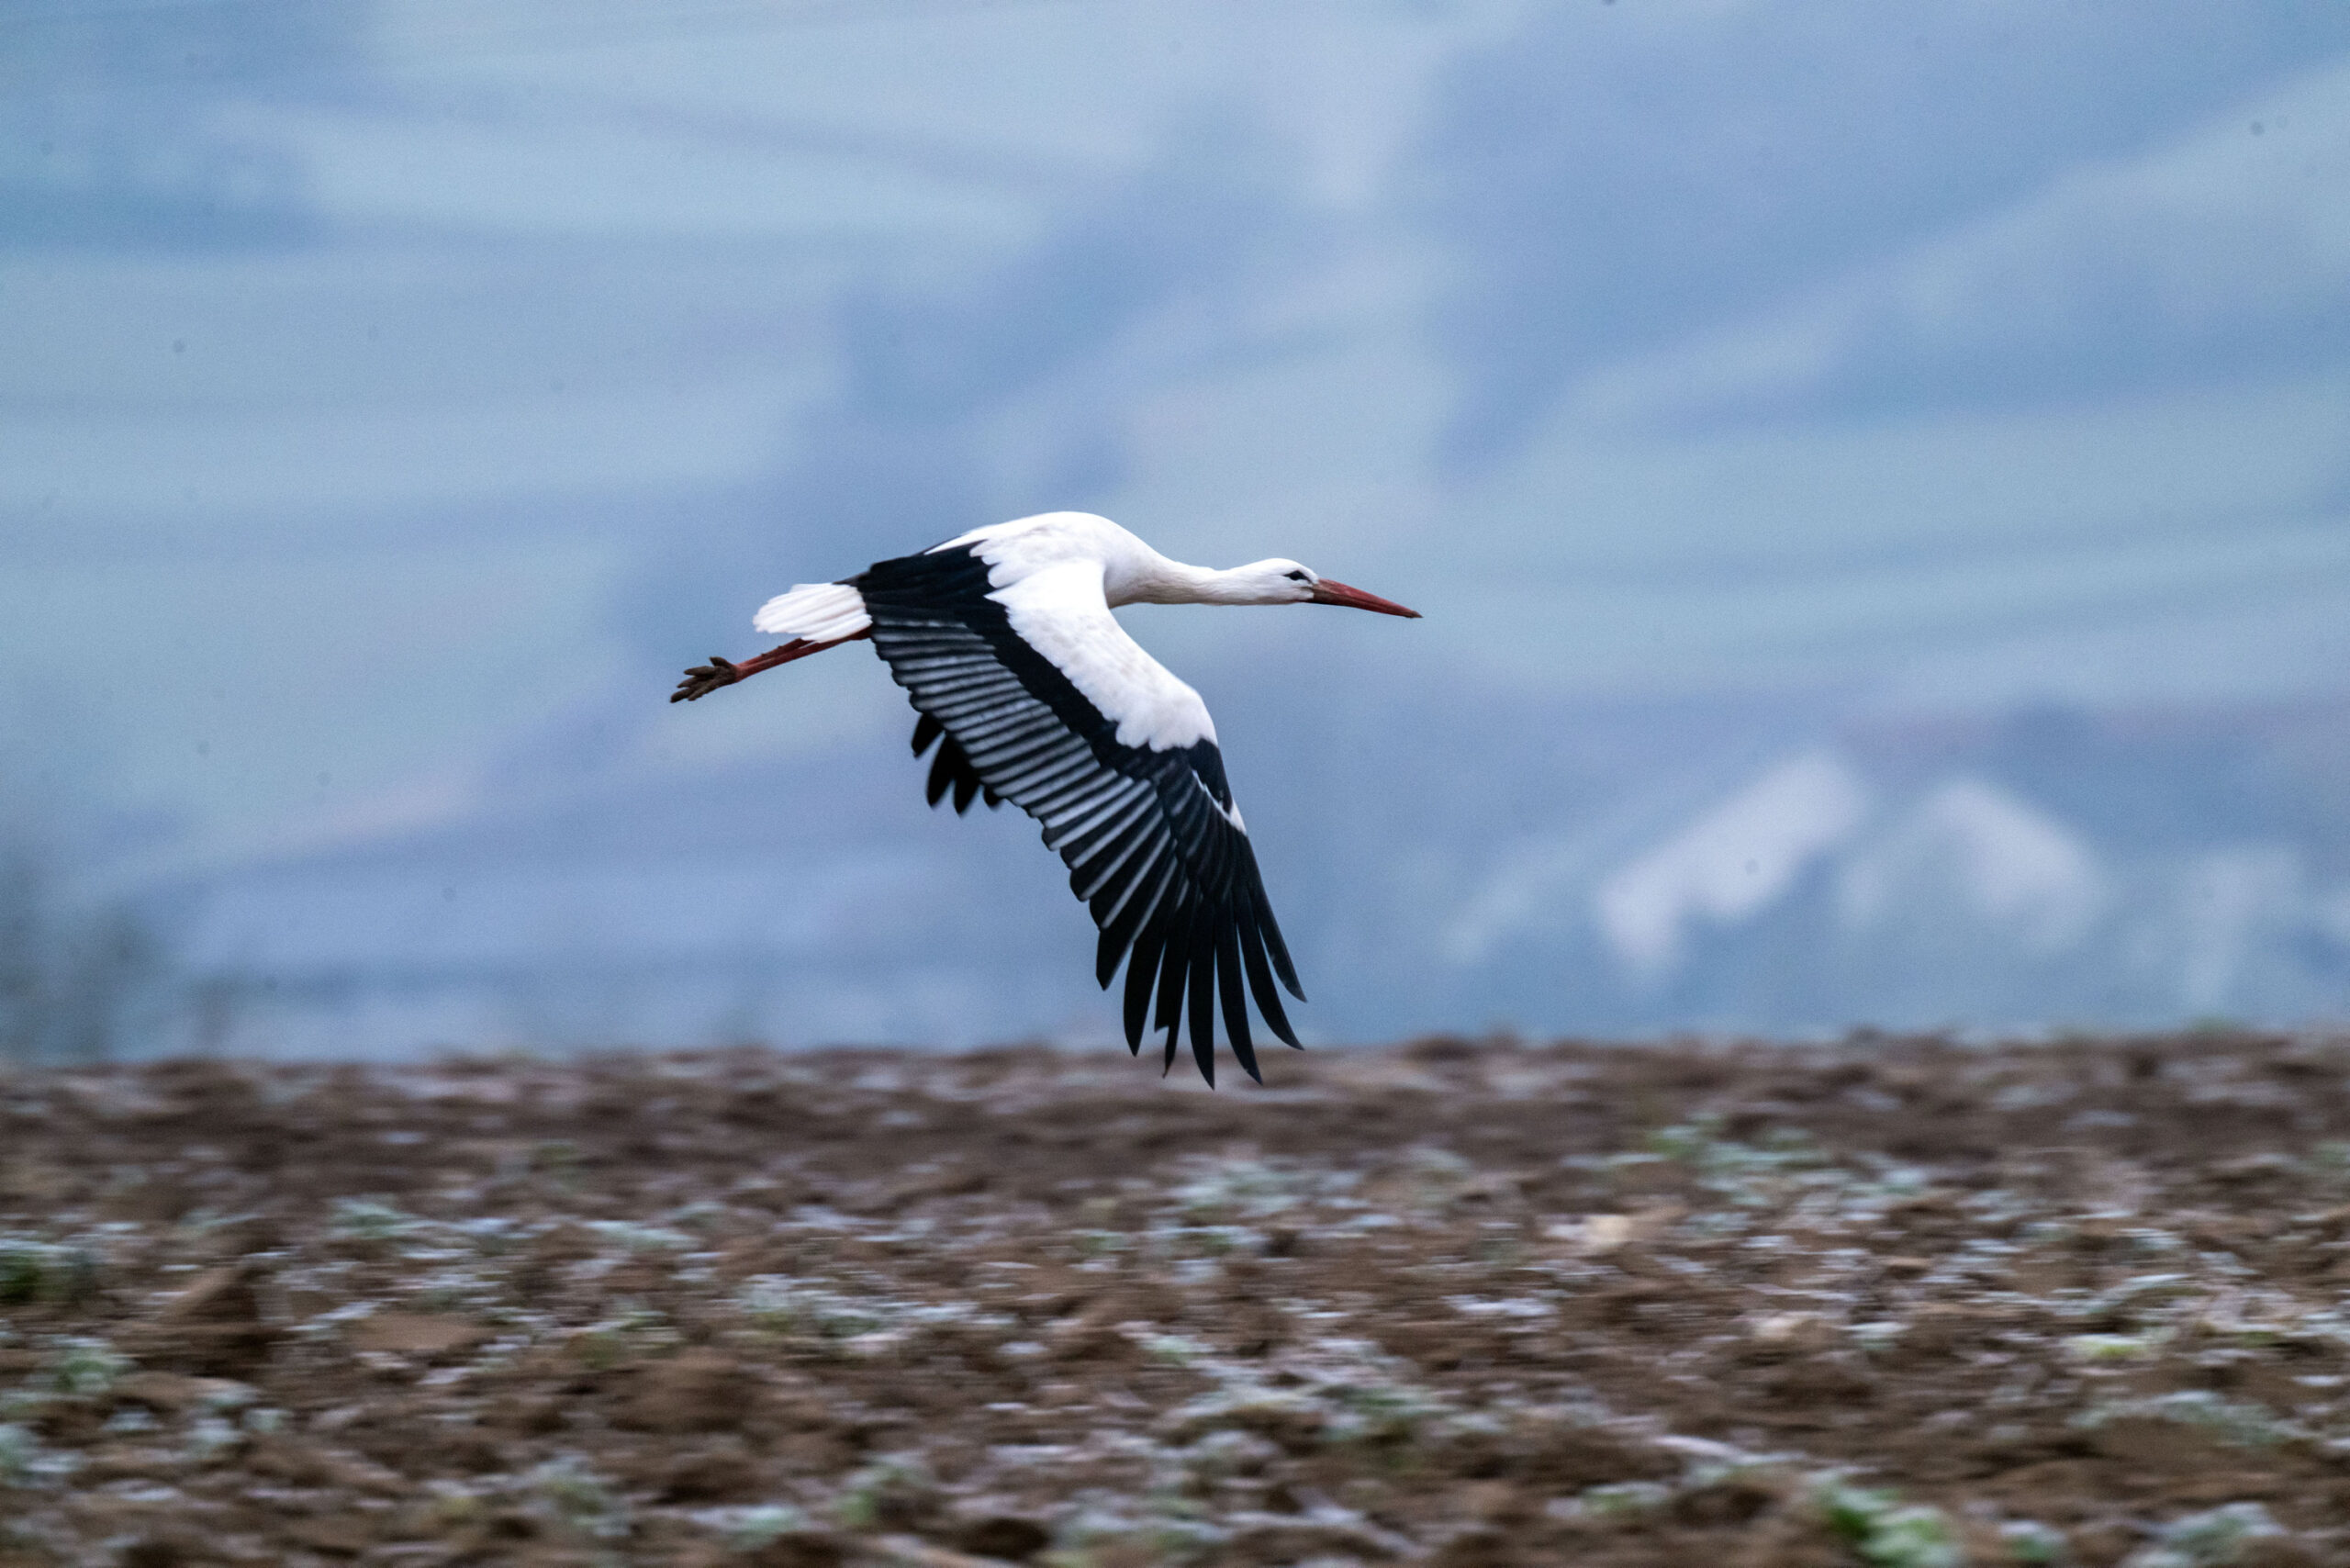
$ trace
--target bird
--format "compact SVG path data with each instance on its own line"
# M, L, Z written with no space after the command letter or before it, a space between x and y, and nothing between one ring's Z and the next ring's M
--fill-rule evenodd
M739 664L718 655L686 671L668 700L692 702L755 674L854 641L869 640L918 715L911 745L916 759L932 753L925 796L934 809L950 792L958 815L980 798L992 809L1008 801L1035 819L1099 929L1095 978L1105 991L1124 961L1123 1025L1130 1053L1138 1054L1146 1033L1165 1030L1163 1074L1173 1070L1187 1014L1192 1053L1203 1080L1214 1086L1214 1014L1220 1005L1233 1058L1260 1085L1243 986L1279 1040L1301 1049L1274 979L1301 1002L1305 995L1274 917L1203 700L1136 643L1111 611L1129 603L1332 604L1417 620L1418 612L1279 557L1219 571L1169 560L1122 526L1091 513L1056 511L990 524L831 583L797 585L756 610L754 629L789 640Z

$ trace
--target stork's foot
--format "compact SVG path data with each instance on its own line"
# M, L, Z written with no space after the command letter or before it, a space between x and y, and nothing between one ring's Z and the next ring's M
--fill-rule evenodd
M671 702L695 700L724 686L733 684L744 678L744 672L737 665L721 655L711 655L708 664L688 668L669 699Z

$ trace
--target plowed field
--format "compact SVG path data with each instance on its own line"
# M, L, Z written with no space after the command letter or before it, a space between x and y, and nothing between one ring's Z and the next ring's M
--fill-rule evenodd
M1111 1052L707 1054L363 1069L193 1062L0 1076L0 1564L1930 1564L2057 1562L2154 1568L2350 1562L2350 1038L2212 1035L1985 1047L1876 1037L1828 1046L1530 1047L1437 1039L1390 1051L1279 1053L1270 1084L1208 1091Z

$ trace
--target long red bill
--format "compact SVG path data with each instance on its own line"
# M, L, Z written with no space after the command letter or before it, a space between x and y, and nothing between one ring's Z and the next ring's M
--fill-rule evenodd
M1420 619L1419 612L1348 585L1323 577L1315 584L1312 592L1312 602L1344 606L1407 618Z

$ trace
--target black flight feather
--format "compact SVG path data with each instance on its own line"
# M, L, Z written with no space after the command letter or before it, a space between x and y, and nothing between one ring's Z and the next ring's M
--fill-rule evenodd
M1168 1031L1168 1048L1170 1059L1179 1037L1184 981L1190 959L1188 907L1179 906L1170 921L1159 967L1158 1004L1154 1026Z
M1236 1058L1254 1081L1262 1082L1251 1041L1239 955L1239 932L1228 919L1215 922L1218 980L1229 1046Z
M924 791L927 804L934 808L946 796L957 779L953 766L954 753L947 747L942 746L934 757L929 770Z
M1292 1030L1263 951L1263 939L1252 908L1244 904L1238 914L1241 923L1240 946L1246 963L1249 985L1262 1016L1278 1038L1293 1048L1303 1048Z
M1192 946L1188 999L1192 1053L1204 1080L1213 1087L1214 1080L1214 998L1215 955L1212 911L1204 900L1196 905L1191 935Z
M1163 943L1163 921L1154 916L1135 941L1128 962L1124 1001L1124 1025L1131 1054L1138 1054L1140 1043L1148 1023L1148 1009Z
M1300 1001L1306 1000L1260 880L1250 890L1257 925L1264 938L1275 971L1293 997Z

